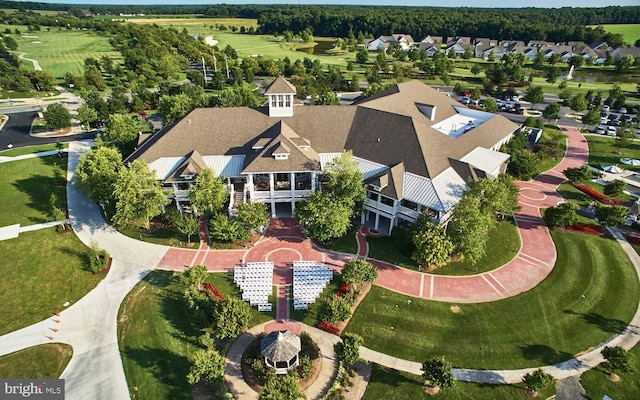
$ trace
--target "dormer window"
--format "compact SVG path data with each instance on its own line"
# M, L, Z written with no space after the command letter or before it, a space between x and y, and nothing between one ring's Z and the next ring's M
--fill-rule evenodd
M287 153L283 154L274 154L275 159L278 160L284 160L288 159L289 154L285 154Z
M194 176L193 174L184 174L186 175L181 175L181 179L182 178L186 180L192 180Z

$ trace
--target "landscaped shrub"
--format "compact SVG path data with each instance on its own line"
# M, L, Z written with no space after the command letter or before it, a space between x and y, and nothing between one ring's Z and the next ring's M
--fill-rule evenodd
M250 230L241 222L236 219L231 219L223 214L219 214L212 218L209 223L209 231L211 239L215 241L228 242L240 242L248 240L251 234Z
M89 261L89 270L94 273L94 274L104 270L108 267L110 257L106 250L102 249L98 247L97 243L92 242L87 254Z
M634 245L640 245L640 237L634 236L628 236L626 237L629 242Z
M297 368L297 372L300 378L303 379L309 377L313 372L313 364L311 360L308 356L301 356L299 360L299 364Z
M551 207L545 210L544 217L547 224L551 227L569 226L575 223L577 219L577 211L578 207L574 203L569 202L563 203L557 206Z
M619 199L613 199L603 194L598 192L590 187L584 184L574 184L574 188L575 187L584 193L596 200L604 204L611 205L617 205L625 202Z
M345 298L333 295L321 302L319 312L320 318L334 324L338 321L343 321L347 319L351 316L351 310L352 302Z

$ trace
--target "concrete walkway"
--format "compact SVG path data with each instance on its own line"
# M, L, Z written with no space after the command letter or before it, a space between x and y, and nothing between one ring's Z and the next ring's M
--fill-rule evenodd
M243 380L241 369L241 357L245 350L257 337L261 333L269 333L274 330L269 328L274 326L272 321L253 327L238 338L231 346L226 357L225 380L230 391L237 400L254 400L258 398L258 394ZM335 344L341 341L339 337L299 322L286 323L298 325L300 329L290 329L308 333L319 348L322 356L322 364L320 372L317 378L313 383L304 393L311 400L322 398L331 386L337 374L338 362L333 349Z
M89 142L75 142L70 144L68 171L67 200L70 218L75 232L82 242L88 245L93 241L109 252L113 260L110 272L96 287L78 302L65 309L58 318L54 316L38 323L0 337L0 355L8 354L21 349L45 343L58 342L73 345L73 356L62 376L66 381L66 398L71 400L100 399L129 399L129 394L117 342L117 315L120 303L133 286L158 264L166 252L166 247L149 244L131 239L117 232L103 220L97 205L78 192L73 184L73 172L81 155L89 149ZM60 329L55 334L53 328Z

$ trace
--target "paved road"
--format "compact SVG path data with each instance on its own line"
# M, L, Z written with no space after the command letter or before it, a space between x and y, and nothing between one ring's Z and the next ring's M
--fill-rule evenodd
M0 132L0 150L8 149L8 144L12 144L13 147L18 147L51 143L55 143L58 138L54 137L36 137L29 135L31 125L33 120L37 115L36 111L31 111L27 112L23 112L8 114L9 118L5 125ZM92 139L96 136L95 132L86 132L77 135L63 136L59 138L61 142L68 142L80 140Z

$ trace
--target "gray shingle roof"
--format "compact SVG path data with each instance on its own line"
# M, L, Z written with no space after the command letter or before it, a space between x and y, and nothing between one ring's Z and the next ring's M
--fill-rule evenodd
M268 359L274 362L288 362L300 352L301 348L301 342L299 336L296 335L287 330L288 331L274 331L261 340L261 354Z
M270 118L266 108L235 107L231 108L200 108L194 110L178 122L156 133L142 144L125 162L139 159L149 163L163 157L182 157L194 150L203 156L224 155L246 155L244 172L308 171L320 168L318 153L340 153L343 149L352 150L354 156L389 166L401 164L407 172L433 178L450 166L449 158L459 159L477 147L492 147L519 126L500 115L494 115L463 135L456 138L448 136L433 128L434 125L459 113L453 106L461 107L459 103L419 81L415 80L395 85L351 106L312 106L296 107L292 117ZM277 141L290 148L288 160L275 160L272 152ZM419 110L418 104L437 108L432 121ZM310 148L303 150L300 145L304 142L310 144ZM259 143L260 150L251 149Z
M265 91L265 94L296 94L296 87L289 82L285 80L281 75L273 81L267 88Z

